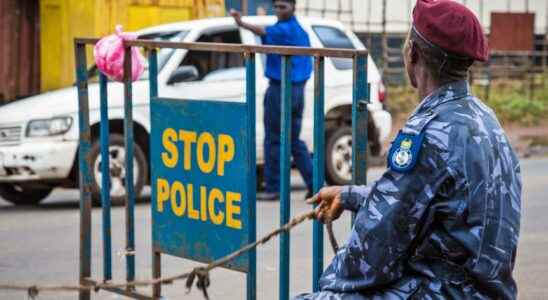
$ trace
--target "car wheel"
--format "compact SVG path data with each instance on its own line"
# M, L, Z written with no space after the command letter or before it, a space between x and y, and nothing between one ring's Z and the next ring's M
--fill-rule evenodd
M54 188L42 187L33 187L21 185L8 184L4 183L0 185L0 197L11 203L15 205L36 205L49 196L53 189Z
M349 126L343 126L327 133L326 154L326 175L327 183L331 185L346 185L351 184L352 180L352 128ZM368 149L367 158L369 161L370 153L370 149Z
M110 182L110 192L111 204L114 206L124 205L126 197L126 172L125 163L126 155L125 146L125 141L123 136L119 134L110 134L109 148ZM100 141L96 140L91 147L90 154L92 163L93 179L92 195L95 205L101 205L101 190L103 173L101 168L102 164L102 158L100 152ZM143 150L138 144L134 144L134 159L133 163L134 167L134 191L137 198L139 197L145 184L148 172L148 165Z
M352 180L352 129L348 126L343 126L328 133L326 148L326 178L329 184L334 185L344 185L349 184Z

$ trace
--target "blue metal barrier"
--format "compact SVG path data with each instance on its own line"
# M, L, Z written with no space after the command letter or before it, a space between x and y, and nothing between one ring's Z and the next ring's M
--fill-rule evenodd
M245 53L246 73L246 100L248 111L248 116L250 116L250 120L248 128L248 137L255 137L256 127L256 122L255 117L256 111L256 107L255 103L256 99L256 58L255 53ZM254 139L248 139L248 146L251 153L247 168L248 172L254 172L247 177L251 180L248 185L249 190L247 195L255 195L256 183L256 143ZM249 265L250 273L247 277L247 299L252 300L256 298L256 251L249 252ZM250 224L248 241L255 241L256 237L256 221L254 221ZM256 201L252 201L249 207L249 218L252 220L256 220Z
M101 190L103 233L103 264L104 280L112 280L112 250L111 227L111 210L110 187L110 164L109 141L109 122L100 122L100 129L101 153L101 169L102 177ZM107 85L108 79L104 74L100 73L99 75L100 93L100 116L101 120L108 120L108 96Z
M280 222L283 226L290 218L291 121L292 107L291 57L295 55L308 55L314 57L314 192L320 191L325 181L325 104L325 57L349 58L354 60L353 100L352 111L353 153L353 183L366 184L367 124L367 107L369 95L367 81L367 52L362 50L322 49L287 47L253 46L206 43L179 43L136 40L125 42L124 74L131 74L130 47L142 47L149 50L148 63L151 114L158 110L154 104L181 106L186 101L189 108L208 101L180 100L181 102L160 98L158 92L158 48L185 49L189 50L242 53L245 59L246 79L245 89L246 93L245 110L234 107L234 111L242 114L242 120L246 120L244 139L245 164L239 167L246 169L245 175L244 208L242 215L243 228L247 233L242 245L256 240L256 203L255 199L256 177L255 129L256 89L256 53L282 55L281 164ZM75 39L77 80L79 103L79 123L80 133L79 164L80 170L80 284L93 286L96 282L91 277L91 195L93 183L91 164L88 158L92 140L90 128L87 84L86 45L94 45L98 39ZM101 124L100 129L102 179L101 184L103 255L103 281L107 282L113 278L112 268L111 212L110 189L108 101L107 77L99 74ZM126 221L126 279L129 284L135 280L135 233L134 226L135 194L133 180L134 139L132 109L132 83L129 75L124 78L124 129L126 157L126 199L125 203ZM161 278L161 254L166 253L188 258L195 257L177 245L170 244L168 248L163 247L156 222L163 220L159 218L157 198L158 189L152 181L153 188L152 219L153 237L152 262L152 278ZM280 241L279 299L286 300L290 297L290 233L282 233ZM312 290L319 291L318 281L323 270L323 226L315 220L313 226L313 239ZM256 299L256 252L251 250L243 265L226 266L247 273L247 299ZM110 288L109 291L137 299L160 299L162 292L160 284L155 284L151 296L140 293L133 287L125 289ZM150 162L153 178L159 169L155 164L159 157L153 157L158 135L151 117L153 131L150 148L152 153ZM81 290L78 299L90 299L90 291ZM214 259L200 253L196 255L202 262ZM219 103L220 107L233 107L232 105ZM214 253L214 256L221 256L229 253ZM168 242L184 243L180 239ZM182 249L173 252L173 247ZM206 217L204 212L202 222Z
M325 180L325 117L324 110L325 92L324 88L325 76L325 61L324 57L314 57L314 121L314 150L313 187L315 194L323 187ZM319 291L319 280L323 270L323 225L316 219L313 224L313 262L313 280L312 278L313 291Z

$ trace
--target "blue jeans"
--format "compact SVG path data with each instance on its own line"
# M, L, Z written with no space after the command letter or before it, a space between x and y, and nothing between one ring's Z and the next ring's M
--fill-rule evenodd
M279 192L280 188L280 144L281 122L281 82L271 80L264 99L264 119L263 117L265 132L264 148L265 166L264 173L266 184L266 192ZM309 190L312 190L312 162L310 153L305 143L299 139L302 126L302 121L304 106L304 91L306 82L292 84L292 107L291 130L291 153L294 161Z

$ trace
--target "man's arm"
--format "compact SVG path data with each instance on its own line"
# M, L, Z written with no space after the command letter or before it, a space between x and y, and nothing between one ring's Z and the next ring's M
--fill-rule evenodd
M230 10L230 14L234 19L235 21L238 26L246 29L251 31L252 32L257 35L262 36L266 35L266 32L264 28L259 26L253 25L242 21L241 16L242 18L241 13L233 9Z

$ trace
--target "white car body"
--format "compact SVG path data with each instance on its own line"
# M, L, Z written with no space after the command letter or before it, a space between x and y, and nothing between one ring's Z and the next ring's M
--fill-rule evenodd
M77 163L78 137L78 104L76 86L45 93L11 103L0 108L0 183L43 182L54 183L69 179L75 163ZM210 74L202 80L169 85L166 82L187 54L187 50L175 50L161 69L158 79L160 96L194 99L211 99L229 101L242 101L245 97L243 70L236 69ZM352 101L352 70L338 70L330 59L326 59L325 68L325 114L339 107L350 106ZM203 34L227 30L236 30L236 26L232 18L214 18L163 25L136 32L140 35L163 32L188 31L183 42L195 42ZM380 142L388 137L391 127L391 116L384 109L377 96L382 83L379 71L370 57L368 63L368 80L371 85L371 103L368 107L379 134ZM133 82L133 115L135 126L150 132L149 97L148 79ZM43 137L29 137L26 133L30 120L70 116L73 121L69 130L60 135ZM259 163L263 161L263 96L269 82L263 76L264 58L260 55L257 64L257 156ZM313 29L313 25L338 29L347 35L356 49L365 49L363 45L352 32L348 30L339 22L321 19L299 18L299 22L309 34L312 46L319 48L325 47ZM312 150L313 128L313 78L307 82L305 109L301 137ZM108 82L109 102L109 120L123 120L123 84L115 82ZM97 83L89 83L90 115L91 127L97 127L100 121L99 110L99 89ZM246 17L244 20L253 24L265 26L276 22L275 16ZM261 40L247 30L239 29L241 41L245 44L259 44Z

